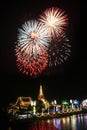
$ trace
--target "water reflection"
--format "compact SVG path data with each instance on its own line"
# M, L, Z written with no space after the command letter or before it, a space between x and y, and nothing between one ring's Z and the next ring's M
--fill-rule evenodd
M87 130L87 114L84 115L82 114L78 115L75 115L67 117L59 118L60 119L57 118L49 120L38 122L36 122L32 124L26 126L12 127L14 128L9 127L8 130Z

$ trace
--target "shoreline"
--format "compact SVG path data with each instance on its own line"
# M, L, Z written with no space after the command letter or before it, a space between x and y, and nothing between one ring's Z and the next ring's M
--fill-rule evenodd
M41 116L36 117L38 116L34 116L33 118L21 119L16 120L18 119L10 120L9 120L7 124L11 126L19 125L24 124L26 125L27 124L40 121L42 120L46 120L56 118L60 118L74 115L83 114L87 113L87 111L79 110L79 111L65 112L59 113L55 113L48 115L50 114L46 114Z

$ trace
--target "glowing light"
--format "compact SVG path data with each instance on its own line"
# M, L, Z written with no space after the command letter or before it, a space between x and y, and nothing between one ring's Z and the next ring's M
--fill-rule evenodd
M61 129L61 123L59 119L53 119L53 124L57 129Z
M65 10L64 12L63 10L56 7L52 7L48 9L47 9L40 15L39 20L44 23L48 31L48 35L53 38L57 37L57 38L61 36L61 34L63 34L68 24L68 17L66 13L65 14Z
M83 107L86 107L87 109L87 99L83 100L82 103Z
M79 102L76 98L73 102L74 105L78 105L79 103Z
M69 105L69 104L65 99L63 102L62 100L62 105Z
M33 123L33 125L31 125L30 130L38 130L36 129L41 130L49 130L49 128L52 130L56 130L56 127L52 125L54 124L50 123L50 124L44 121L36 123Z

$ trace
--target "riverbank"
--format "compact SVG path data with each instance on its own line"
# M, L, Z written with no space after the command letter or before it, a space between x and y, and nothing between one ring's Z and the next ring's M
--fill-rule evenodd
M39 120L43 120L53 118L57 118L69 116L81 114L87 113L87 111L80 110L76 110L76 111L67 112L63 112L53 113L41 115L37 115L36 119Z
M77 111L66 112L52 113L47 114L49 113L42 114L44 115L38 114L37 115L32 117L33 118L19 119L11 119L8 121L8 125L14 125L27 124L32 123L38 121L36 122L43 120L52 119L53 118L57 118L69 116L81 114L87 113L87 111L79 110L75 110Z

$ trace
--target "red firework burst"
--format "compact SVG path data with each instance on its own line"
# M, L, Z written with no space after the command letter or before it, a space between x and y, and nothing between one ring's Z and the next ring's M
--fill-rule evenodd
M27 53L19 52L19 49L17 53L17 48L16 51L17 61L17 65L20 71L24 74L28 75L29 74L31 76L37 76L38 75L47 67L48 63L48 54L44 47L43 47L40 45L39 44L40 51L37 52L36 55L32 53L30 57L29 56Z

